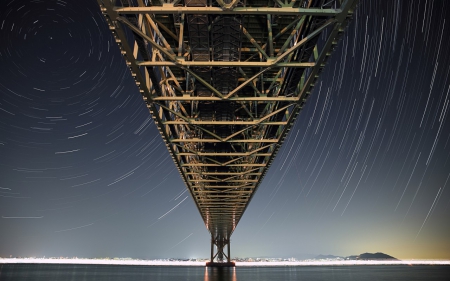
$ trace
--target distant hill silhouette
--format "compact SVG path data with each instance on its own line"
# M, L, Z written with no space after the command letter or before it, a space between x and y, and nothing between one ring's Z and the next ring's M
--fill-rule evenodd
M389 255L379 252L376 253L364 253L359 255L356 259L361 260L399 260Z
M356 260L398 260L396 258L386 254L379 252L375 253L365 253L358 255L351 255L346 257L331 255L322 255L322 254L315 257L314 259L320 260L327 259L335 259Z

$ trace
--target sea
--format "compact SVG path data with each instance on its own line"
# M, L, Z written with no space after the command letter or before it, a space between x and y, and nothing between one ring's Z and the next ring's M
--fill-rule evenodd
M39 281L110 281L138 281L142 280L149 281L159 280L172 281L180 280L187 281L248 281L252 280L271 281L291 280L314 281L322 280L327 281L369 281L373 280L386 281L450 281L450 265L363 265L341 266L307 266L253 267L211 268L192 266L152 266L73 264L0 264L0 281L28 280Z

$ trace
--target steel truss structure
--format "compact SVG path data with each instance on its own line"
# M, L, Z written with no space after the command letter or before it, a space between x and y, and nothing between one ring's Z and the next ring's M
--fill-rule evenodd
M230 261L230 238L255 192L282 144L351 17L357 0L154 0L98 0L102 12L169 151L211 235L211 261ZM228 253L223 250L227 245Z

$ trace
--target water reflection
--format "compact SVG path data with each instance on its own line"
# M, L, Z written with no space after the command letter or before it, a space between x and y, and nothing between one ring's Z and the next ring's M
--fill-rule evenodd
M449 280L450 266L446 265L439 266L421 265L409 266L405 265L373 266L309 266L287 267L249 267L227 268L180 267L174 266L128 266L106 265L44 264L0 264L0 280L23 280L44 281L55 280L98 281L102 280L117 281L177 281L182 280L199 281L237 281L237 274L240 281L275 281L298 280L308 281L317 280L349 281L372 280L387 281L391 280L404 281L419 280L436 281Z
M237 281L236 274L236 268L234 267L205 267L204 281Z

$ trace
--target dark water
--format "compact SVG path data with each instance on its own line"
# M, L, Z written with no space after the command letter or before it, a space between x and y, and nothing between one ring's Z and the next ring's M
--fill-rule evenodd
M129 281L142 280L165 280L170 281L181 280L224 281L269 280L273 281L292 280L314 281L319 280L347 281L358 280L393 280L398 281L403 280L413 281L418 280L435 281L450 280L450 266L312 266L290 267L248 267L226 268L151 266L90 265L66 265L12 264L0 264L0 281L15 280L23 280L50 281L57 280L72 281L76 280L87 281L125 280Z

